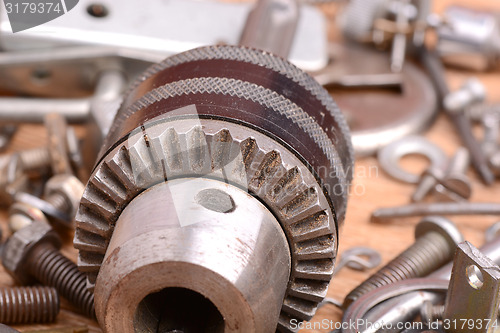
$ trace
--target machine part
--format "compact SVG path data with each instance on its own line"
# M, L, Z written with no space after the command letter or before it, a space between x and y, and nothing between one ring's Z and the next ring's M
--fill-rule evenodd
M487 333L496 331L496 322L499 314L500 298L500 267L490 259L483 254L469 242L464 242L458 246L453 265L449 287L445 304L444 318L450 322L457 321L466 321L468 325L460 326L450 325L449 329L445 328L446 332L457 333ZM483 325L477 325L480 321Z
M103 46L129 54L139 55L143 58L159 57L162 59L199 46L220 44L237 45L249 13L253 7L253 3L230 3L217 1L171 0L167 2L160 0L151 0L139 7L133 1L116 3L110 2L103 3L109 15L97 18L84 9L96 3L91 0L80 0L78 4L79 10L73 10L55 20L45 23L43 27L35 27L25 31L20 35L12 32L8 24L3 25L0 32L1 48L8 51L27 50L35 54L42 49L51 49L69 46ZM305 70L318 70L327 64L326 34L326 21L323 13L317 8L303 4L300 8L300 16L289 58L292 63ZM0 18L1 22L9 22L6 12L2 11ZM74 81L72 76L68 76L65 81L71 81L73 86L82 84ZM55 74L42 64L39 71ZM164 13L162 20L153 20L159 11ZM85 77L87 82L94 72L92 67ZM48 30L53 32L49 35L40 32ZM70 74L80 69L74 68ZM4 76L8 82L11 77ZM143 24L146 18L149 24ZM70 89L69 86L62 89Z
M334 272L335 276L342 268L347 267L355 270L362 271L372 269L380 265L382 259L380 253L375 250L371 248L365 247L354 247L346 250L341 254L337 263Z
M57 208L52 204L32 194L21 191L16 191L14 195L13 194L14 201L24 203L36 208L42 212L49 220L57 225L66 228L73 228L72 222L72 217Z
M445 96L443 103L444 107L448 113L463 113L472 105L482 103L486 97L486 91L484 86L477 78L471 78L466 80L460 89L450 93Z
M426 129L432 122L437 114L438 106L437 96L428 77L416 66L411 63L406 63L401 73L395 74L390 74L390 67L386 54L357 45L348 44L338 47L332 51L332 63L323 70L312 74L324 83L335 83L341 86L370 88L374 85L378 88L392 88L385 90L362 91L353 89L335 89L335 99L341 109L347 116L352 133L353 145L357 156L373 155L381 148L394 141L412 134L418 133Z
M389 284L402 280L425 276L434 271L452 259L457 245L463 241L463 237L453 222L443 217L435 216L430 216L425 218L416 226L415 233L415 242L408 248L371 276L347 295L344 300L343 307L347 308L356 300L368 292Z
M49 323L55 321L60 309L59 296L55 288L39 286L41 287L22 287L0 288L0 318L0 323L11 324L20 324Z
M267 51L287 59L292 47L299 19L300 8L297 0L258 0L248 16L238 44L245 46Z
M119 217L99 275L96 282L95 299L98 319L105 332L142 332L154 330L167 331L179 329L186 331L271 332L276 329L276 320L280 313L291 269L290 252L285 234L275 217L256 199L241 189L218 181L204 178L193 179L181 178L151 187L131 201ZM192 312L202 314L196 321L179 319ZM177 240L168 244L168 251L162 246L166 239ZM146 243L152 244L147 255L143 250ZM228 248L233 248L240 255L236 256ZM149 223L136 224L141 218ZM215 242L202 241L213 237ZM195 240L196 246L186 246ZM142 253L139 259L136 253Z
M428 193L433 189L438 192L443 196L454 201L459 201L470 198L471 192L471 186L470 181L465 174L470 164L469 151L462 147L459 147L451 159L444 173L439 170L427 169L421 177L417 188L412 195L412 201L417 202L423 200Z
M31 224L17 231L8 239L3 248L2 255L2 263L7 272L19 282L22 284L29 284L33 282L38 281L45 285L54 287L59 292L60 296L64 297L89 317L94 317L94 299L93 294L86 290L86 279L84 274L79 271L75 264L61 254L58 249L61 247L61 241L57 235L49 225L41 221L33 221Z
M57 175L62 174L73 174L73 172L69 158L67 143L67 135L68 133L66 120L62 115L55 113L46 114L44 121L48 136L48 147L51 158L51 165L53 174Z
M399 160L405 156L411 154L416 155L416 154L424 156L430 161L430 165L429 169L439 169L443 170L446 166L447 158L445 154L440 148L423 137L417 136L408 136L390 144L381 149L378 154L378 160L383 170L393 177L401 181L414 184L419 183L420 176L409 172L400 167Z
M450 6L445 11L443 15L444 23L438 26L437 31L438 38L437 49L444 62L450 64L476 70L482 70L491 69L497 67L500 54L500 14L457 6Z
M29 225L35 221L41 221L45 223L49 223L46 218L42 211L32 206L21 202L17 202L10 206L9 211L9 229L12 234L20 230Z
M425 301L420 311L421 321L425 324L423 325L429 326L428 323L439 321L442 321L445 309L444 305L439 304L435 305L428 301Z
M398 281L373 290L357 299L344 313L343 321L350 323L368 323L363 319L370 310L382 303L396 297L416 292L421 293L424 291L429 291L447 293L449 281L436 278L427 277L425 278L416 278ZM379 323L367 322L371 324L366 327L357 327L354 329L348 324L347 328L342 330L342 333L372 333L377 332L376 327L385 327L384 325L378 326Z
M420 309L425 301L429 301L435 303L440 301L441 297L435 293L421 292L413 293L398 297L388 301L382 306L378 306L371 309L369 313L365 316L366 321L372 323L372 330L365 330L360 332L365 333L373 333L378 331L374 327L381 327L380 324L387 325L396 325L396 323L409 321L419 314ZM500 236L493 240L484 244L479 250L487 257L498 265L500 262ZM429 275L429 278L445 279L449 281L452 268L452 263L450 263Z
M371 218L372 222L384 222L391 218L395 218L416 216L439 215L500 215L500 203L470 202L439 202L437 203L420 203L391 207L379 208L372 213Z
M60 174L52 177L48 180L45 186L44 200L63 214L70 218L66 222L71 225L75 216L85 187L79 179L74 176L66 174Z
M391 70L398 73L402 70L407 49L407 41L410 35L413 34L412 39L419 43L423 38L423 34L427 25L426 18L430 11L429 0L418 1L402 0L379 0L375 1L365 0L355 0L350 2L346 9L340 16L339 20L341 29L346 37L357 42L371 42L378 46L378 48L386 48L391 44Z
M148 318L131 317L109 318L104 291L118 296L116 279L106 280L114 261L132 260L133 256L125 258L117 251L112 251L114 246L120 247L123 232L129 206L144 200L156 205L157 200L170 200L168 194L152 195L181 178L206 178L246 190L263 203L257 212L271 212L277 219L286 237L290 253L290 273L284 285L277 284L264 303L273 308L278 301L281 305L279 319L271 310L264 315L253 305L263 299L247 298L244 291L240 304L247 306L223 307L226 330L234 329L233 323L272 330L291 331L291 319L308 320L314 315L317 305L325 295L333 272L338 240L338 229L344 220L347 196L352 175L352 151L347 126L334 102L325 90L309 76L282 59L261 51L232 46L213 46L193 50L167 59L162 63L152 67L131 86L118 113L84 193L76 219L77 223L74 244L79 251L79 268L87 274L90 288L96 288L97 317L102 326L126 324L122 332L134 331L132 326L148 325ZM207 272L174 279L168 274L149 274L155 277L145 289L135 289L137 302L149 297L148 293L159 291L167 287L165 294L186 287L185 283L205 285L210 276L227 265L213 267L210 263L219 258L241 258L233 253L237 248L227 246L208 262L195 262L192 267ZM221 246L217 231L208 227L215 219L209 217L206 232L212 234L196 242L177 242L162 243L162 254L153 258L161 267L172 269L175 264L168 258L179 251L187 256L197 247ZM224 275L222 279L212 281L214 294L204 296L218 307L220 301L216 291L236 290L240 286ZM173 216L159 214L137 230L148 230L150 222L157 221L156 233L166 233L175 221ZM250 264L256 266L244 274L250 276L259 268L260 256L254 244L248 248ZM112 312L134 313L141 309L125 308L121 302ZM204 225L199 223L181 227L178 231L188 233ZM141 272L132 265L124 267L133 275ZM184 200L172 192L171 201ZM279 264L269 272L283 272ZM251 221L243 219L250 226L258 222L252 217ZM248 309L245 321L241 315L242 309ZM168 212L180 214L186 210L175 209ZM130 277L130 285L142 282ZM260 278L264 284L277 282ZM196 288L190 297L199 297ZM141 247L148 246L151 242L142 242ZM284 299L279 292L284 288ZM224 259L227 264L234 261Z

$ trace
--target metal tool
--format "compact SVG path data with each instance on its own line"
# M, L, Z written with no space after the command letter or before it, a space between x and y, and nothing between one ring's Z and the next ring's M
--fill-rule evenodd
M2 253L2 264L7 272L21 284L30 284L37 282L56 288L60 295L65 298L86 315L92 318L95 316L93 295L86 290L86 282L84 274L79 271L74 263L60 253L61 240L50 226L42 221L33 221L32 223L14 233L5 244Z
M311 73L322 83L334 85L336 101L339 106L347 116L352 133L353 145L357 156L373 155L379 149L390 143L403 137L423 131L428 127L435 117L438 107L437 97L430 80L426 76L419 68L410 63L406 64L402 72L397 74L391 73L388 60L386 54L357 45L346 44L338 47L332 53L332 63L322 71ZM350 89L338 89L345 86ZM383 90L373 88L385 88Z
M454 93L450 93L445 77L443 66L436 53L428 50L425 46L419 48L418 53L422 63L426 68L428 73L433 80L435 88L443 102L442 103L462 140L465 146L469 151L471 158L471 162L475 170L486 184L490 184L494 181L494 177L489 167L485 156L477 139L473 135L470 121L466 115L466 109L475 103L478 103L484 96L484 89L477 80L467 81L464 85L462 89Z
M374 211L371 216L371 220L374 222L383 222L391 218L432 215L500 215L500 203L470 202L439 202L437 203L419 203L400 206L380 208Z
M417 202L422 200L427 194L433 190L442 199L454 201L463 201L469 199L472 191L470 181L465 173L469 165L469 154L467 149L460 147L450 160L445 171L437 169L429 168L422 174L419 184L417 188L412 195L412 201Z
M409 154L416 155L414 154L422 155L430 161L430 169L442 169L446 166L447 158L445 154L440 148L423 137L417 136L408 136L392 143L380 150L378 154L378 160L383 170L393 177L404 182L411 183L418 183L420 179L419 174L413 174L401 168L399 164L400 159Z
M458 246L453 265L443 316L446 321L453 323L459 321L465 321L467 325L450 325L444 328L446 332L455 333L488 333L496 331L500 302L500 267L471 244L467 241Z
M427 275L451 260L455 252L457 244L463 241L463 236L457 228L454 223L447 219L439 216L430 216L423 219L415 228L415 241L413 244L349 293L344 299L343 308L347 308L355 301L367 293L383 286L407 279L426 276Z
M487 11L481 11L459 6L451 6L445 9L443 16L443 23L437 27L438 42L436 47L442 58L446 63L477 70L482 70L491 69L497 66L500 54L500 14Z
M291 331L291 319L308 320L314 315L317 305L324 297L333 273L338 229L344 220L348 186L352 177L352 150L346 123L328 93L313 79L284 60L262 51L232 46L213 46L195 50L169 58L146 73L132 85L112 126L83 196L76 219L77 223L74 244L79 251L79 266L87 275L90 286L95 288L96 314L103 330L109 332L130 332L168 324L176 313L190 313L195 303L197 313L207 313L203 320L186 322L185 325L215 325L230 331L247 331L270 332L276 330ZM176 301L179 297L194 300L181 307ZM149 313L158 313L160 320L150 317ZM290 147L304 159L299 160ZM164 239L176 239L167 244Z
M368 315L364 317L368 322L372 323L371 329L360 331L363 333L370 333L379 331L375 328L381 323L388 325L411 320L418 314L422 305L426 300L435 303L441 299L441 296L434 293L421 292L414 292L389 300L382 306L376 307L372 307ZM498 265L500 262L500 237L484 244L479 250L487 257ZM433 285L432 281L427 279L444 279L449 280L452 268L452 263L449 264L441 268L427 277L423 281L431 282L427 285ZM441 286L441 290L447 290L448 282L438 282ZM401 288L401 286L392 285L396 289ZM434 283L434 288L439 286ZM384 290L379 292L384 295Z
M0 35L2 49L9 51L28 50L36 55L41 48L53 50L63 46L105 46L111 49L132 53L146 54L163 58L201 46L220 44L237 45L245 25L246 19L253 8L253 3L230 3L218 1L170 0L166 2L161 0L151 0L139 6L132 0L123 0L119 3L109 2L101 4L108 15L97 17L90 8L97 4L91 0L80 0L74 9L52 21L47 22L40 26L24 31L20 34L12 32L8 23L7 13L3 10L0 17L1 22ZM309 5L301 5L300 10L300 17L289 59L295 64L305 70L318 70L327 64L325 17L319 9ZM45 73L55 74L42 66L40 77L45 78ZM162 19L155 19L159 12L163 13ZM51 30L50 34L42 33ZM67 79L71 80L71 75Z

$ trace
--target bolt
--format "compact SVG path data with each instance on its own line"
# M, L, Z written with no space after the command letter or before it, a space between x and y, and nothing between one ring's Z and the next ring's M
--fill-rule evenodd
M66 174L54 175L49 179L45 186L44 200L50 204L59 211L73 219L79 206L80 200L83 194L85 187L83 183L79 179L72 175Z
M471 192L471 186L469 181L465 174L469 165L469 152L464 148L459 148L451 159L445 173L438 169L428 169L422 176L419 184L412 196L412 201L417 202L423 200L426 195L433 189L445 197L457 201L470 198Z
M47 223L47 220L45 216L42 211L37 208L26 203L16 202L9 209L9 218L8 223L10 232L13 234L19 230L24 228L33 223L33 221L41 221Z
M490 169L485 155L479 143L472 132L471 123L465 113L467 108L484 100L486 93L485 89L479 80L473 78L466 81L462 88L454 92L446 94L443 100L443 106L447 111L465 145L470 152L472 164L485 183L489 185L493 183L494 177ZM441 73L439 75L445 75Z
M0 288L0 322L7 324L20 324L43 323L53 322L56 318L59 312L59 298L56 289L49 287L37 286L39 287L22 287Z
M31 224L13 234L6 242L2 254L2 263L8 273L22 284L29 284L33 282L38 281L45 285L55 287L60 295L67 299L85 314L93 318L95 317L94 302L93 294L87 290L86 280L86 276L78 270L77 266L67 258L62 255L59 251L61 240L49 225L41 221L33 221Z
M430 216L425 218L416 226L415 235L416 241L408 248L349 293L344 300L343 307L346 308L357 299L368 292L383 286L399 281L411 278L426 276L452 259L457 244L463 241L463 237L456 227L453 222L443 217L437 216Z
M379 208L373 212L371 218L372 222L382 222L389 218L407 217L414 216L443 215L500 215L500 203L474 202L455 202L447 203L437 202L429 204L425 203L420 203L391 207Z
M442 320L444 315L445 307L444 305L435 305L432 303L428 301L426 301L420 310L421 320L424 324L426 324L437 321Z

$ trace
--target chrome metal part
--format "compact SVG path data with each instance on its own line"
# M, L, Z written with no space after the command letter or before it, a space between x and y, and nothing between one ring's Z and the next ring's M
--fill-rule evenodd
M353 247L344 251L340 256L337 263L334 271L334 275L338 273L342 268L347 267L355 270L362 271L375 268L380 264L382 260L381 256L379 252L371 248L363 247Z
M357 156L373 155L381 148L392 142L409 135L418 133L426 129L435 118L438 108L438 101L436 93L429 78L416 66L411 63L406 63L401 73L390 73L390 65L386 54L364 47L349 44L335 48L332 55L332 63L320 72L314 72L313 75L324 83L332 83L337 86L351 88L349 89L335 89L335 95L336 101L349 120L349 124L352 131L352 141ZM370 91L353 88L392 88L383 91L379 90Z
M439 202L437 203L419 203L400 206L380 208L373 212L371 218L373 222L383 222L391 218L432 215L500 215L500 203L472 202Z
M457 6L450 6L445 11L443 15L444 24L439 25L437 29L438 40L437 49L443 59L446 63L477 70L484 70L493 68L497 66L500 53L500 17L499 13L495 13Z
M231 3L216 1L176 0L165 1L159 0L151 0L137 7L134 1L124 0L118 3L110 2L103 3L109 15L102 17L92 16L85 8L96 4L91 0L80 0L75 9L57 19L46 23L41 27L35 27L21 33L12 33L9 24L3 24L0 30L1 47L7 51L26 50L55 49L69 45L78 46L105 46L111 49L122 50L126 52L161 57L156 62L166 57L198 47L206 45L226 44L233 45L237 44L249 13L253 7L253 3ZM326 24L324 15L319 9L308 5L302 5L297 30L289 57L290 61L305 70L318 70L327 63L326 44ZM0 18L2 22L8 23L6 12L2 11ZM164 14L161 20L152 19L160 12ZM48 30L53 33L41 33Z
M409 136L389 144L379 151L378 156L378 160L382 168L391 176L401 181L414 184L419 182L420 176L409 172L403 169L399 165L399 160L403 157L410 154L418 154L427 158L430 162L430 168L435 169L444 169L446 165L447 159L446 155L440 148L423 137L415 136Z
M261 51L231 46L216 46L197 49L170 58L152 67L130 87L112 126L86 188L76 217L77 225L74 244L79 251L79 268L87 274L90 289L95 287L98 320L109 333L115 325L131 333L135 327L154 325L152 318L130 317L155 298L168 299L171 291L159 292L165 288L188 288L189 280L181 273L199 269L206 273L197 275L212 287L199 292L220 310L225 320L220 324L228 330L236 330L234 323L264 331L292 331L291 319L308 320L314 315L317 305L325 295L334 269L339 227L344 219L347 195L352 174L352 155L347 126L330 96L314 79L282 59ZM249 257L230 256L237 247L219 247L223 244L235 244L224 230L235 226L237 235L257 236L257 220L237 219L213 229L217 217L225 220L246 207L239 201L254 202L251 196L232 201L223 194L214 203L209 195L197 203L204 207L193 211L194 217L188 220L203 222L168 229L163 226L177 225L176 220L189 209L170 209L167 214L153 214L162 199L189 204L193 195L183 198L180 191L164 192L150 198L150 194L186 177L189 181L212 182L217 190L237 188L250 193L259 200L254 215L274 216L286 238L290 266L282 259L276 267L277 280L260 278L264 290L272 285L274 290L258 300L247 298L245 288L234 301L247 306L231 306L222 294L230 289L235 292L243 286L220 270L228 268L239 272L238 260L244 260L252 268L244 275L253 276L261 269L259 251ZM137 303L118 302L128 293L119 293L119 287L141 284L140 256L123 242L127 228L136 228L138 220L126 217L136 211L131 207L142 200L150 201L152 214L133 237L138 241L150 231L181 233L166 243L158 239L158 247L147 252L163 254L150 259L161 261L161 270L175 272L177 264L186 268L175 274L149 274L152 278L144 288L134 288ZM121 266L130 278L127 283L109 277L115 263L122 263L131 259L130 265ZM198 256L188 255L197 248L207 249L212 247L221 249L210 253L210 259L188 264ZM200 229L193 234L206 233L211 235L194 242L183 241L183 234ZM269 307L267 313L252 305L262 301ZM171 261L177 251L187 256L180 262ZM280 242L276 242L277 256L286 256ZM275 223L266 218L262 233ZM234 261L223 260L219 266L213 263L228 256ZM122 256L122 243L124 252L132 251L135 256ZM252 253L260 241L246 247ZM112 317L109 313L121 313L125 315ZM150 242L140 242L141 246L149 247ZM226 278L211 279L217 274ZM110 294L109 302L102 296ZM282 280L287 268L290 273ZM156 306L155 311L167 310ZM138 303L144 297L146 303ZM206 209L216 210L209 214Z
M380 326L380 324L389 325L391 324L396 325L396 323L409 321L419 314L420 308L425 301L430 301L434 303L440 301L441 297L433 293L423 292L417 292L398 297L388 301L382 306L378 306L371 309L369 313L365 316L366 321L372 323L372 330L362 330L361 333L378 332L378 329L373 329ZM479 250L488 258L498 265L500 262L500 236L484 244ZM452 263L450 263L429 275L429 278L436 278L449 280L452 269Z
M445 328L446 332L457 333L487 333L496 331L495 323L498 317L500 302L500 267L471 244L467 241L458 246L453 265L449 287L445 304L445 309L443 317L452 322L457 321L465 321L473 325L455 325ZM477 325L480 321L484 325Z
M19 230L20 230L36 221L41 221L45 223L49 223L48 222L43 212L35 207L25 203L17 202L10 206L9 211L9 229L12 234Z
M358 299L371 291L402 280L426 276L452 259L457 245L463 241L463 236L452 221L440 216L430 216L423 219L417 226L415 230L415 241L412 245L389 262L348 294L344 299L343 308L347 308Z
M292 47L299 18L300 6L297 0L258 0L248 16L239 41L240 45L259 49L267 51L282 57L287 58Z

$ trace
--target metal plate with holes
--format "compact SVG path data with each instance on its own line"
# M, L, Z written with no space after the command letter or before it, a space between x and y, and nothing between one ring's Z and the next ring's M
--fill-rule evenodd
M394 88L394 83L390 89L336 89L331 91L334 95L336 101L348 120L351 131L353 146L357 156L365 156L374 154L377 150L394 141L407 135L417 133L426 129L434 119L438 108L437 96L433 88L432 83L420 69L411 63L406 62L402 72L402 79L401 92ZM384 53L361 47L349 46L340 47L331 51L335 54L332 65L327 68L334 76L372 74L385 74L390 73L389 57Z
M247 16L253 5L251 2L243 3L228 3L220 1L170 0L151 0L139 2L129 0L96 2L91 0L80 0L75 8L54 20L22 32L13 34L7 20L6 11L1 11L0 39L2 48L9 51L37 48L51 48L55 46L84 45L106 46L122 49L130 49L161 54L165 57L205 45L228 44L237 45ZM318 70L327 64L326 38L326 23L322 12L317 8L303 4L295 38L289 58L291 62L306 70ZM102 5L104 9L96 12L91 9L98 4ZM160 13L162 19L153 19Z
M426 157L430 162L430 168L444 169L447 162L447 156L440 148L423 137L415 136L409 136L388 145L379 151L378 158L380 164L383 170L393 177L404 182L411 183L418 183L420 179L420 175L411 173L401 168L399 164L400 159L409 154L417 154Z

